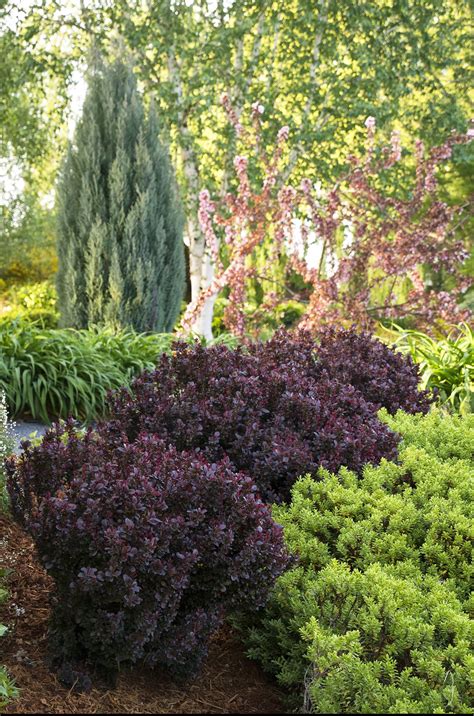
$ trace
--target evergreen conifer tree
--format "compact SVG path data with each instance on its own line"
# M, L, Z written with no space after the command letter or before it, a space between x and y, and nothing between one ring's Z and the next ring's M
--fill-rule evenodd
M108 66L96 57L90 69L88 90L81 117L68 151L58 185L58 251L59 261L57 287L63 325L82 328L92 324L104 324L144 331L171 331L177 318L184 290L185 274L182 209L174 174L167 152L159 140L157 115L153 106L146 113L130 66L119 60Z

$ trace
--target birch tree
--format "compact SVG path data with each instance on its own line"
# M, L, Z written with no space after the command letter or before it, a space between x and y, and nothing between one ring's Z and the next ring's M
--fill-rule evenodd
M197 218L199 190L204 186L212 190L234 191L232 167L235 146L218 100L226 92L239 115L257 101L265 107L266 121L262 129L262 141L271 142L280 126L291 125L290 147L282 173L282 183L290 176L331 179L343 169L345 156L363 145L363 122L368 115L376 116L379 128L388 133L392 125L424 140L428 147L442 140L448 129L464 130L469 109L465 89L469 72L468 41L470 9L467 0L376 0L367 4L351 0L289 0L283 4L278 0L149 0L93 0L82 5L79 12L66 14L57 0L42 0L38 6L51 8L46 26L70 27L72 47L83 47L93 41L107 51L112 34L119 34L134 55L141 80L149 95L154 95L163 121L162 133L167 134L179 165L187 218L185 240L189 250L191 301L213 280L213 261L207 252ZM211 301L196 320L195 330L210 337Z

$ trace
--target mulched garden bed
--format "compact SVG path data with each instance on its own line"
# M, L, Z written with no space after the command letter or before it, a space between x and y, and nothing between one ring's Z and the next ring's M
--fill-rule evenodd
M262 672L257 664L246 658L241 645L228 627L223 628L212 642L209 656L202 672L196 680L183 687L176 684L158 672L137 667L122 673L115 690L93 689L89 694L76 694L64 688L49 670L45 662L51 581L36 559L34 547L30 538L5 515L0 515L0 566L12 569L9 583L10 599L0 611L0 622L10 626L11 634L2 639L0 661L6 667L20 689L20 698L7 707L6 713L219 713L278 714L284 713L284 695Z

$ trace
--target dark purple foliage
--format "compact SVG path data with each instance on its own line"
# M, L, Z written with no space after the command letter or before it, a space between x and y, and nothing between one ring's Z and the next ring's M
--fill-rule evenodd
M317 375L326 375L335 380L353 385L377 409L384 407L392 414L401 409L409 413L427 413L433 400L427 391L420 391L418 387L420 380L418 366L414 364L410 356L405 356L395 352L367 332L358 333L352 330L331 327L323 330L318 336L317 357Z
M342 464L359 472L365 463L378 463L382 457L392 458L396 455L397 437L377 419L376 409L385 403L381 377L385 372L387 385L391 391L395 378L389 371L397 371L404 361L381 345L380 358L382 365L377 364L377 347L368 346L374 356L366 370L374 372L374 380L364 379L356 372L338 375L316 359L314 339L308 333L279 331L270 341L252 345L247 349L231 350L223 346L206 347L176 343L172 355L162 357L156 370L139 377L133 384L131 393L125 389L114 394L110 402L110 420L103 427L115 441L123 434L132 442L142 433L156 434L180 450L199 449L212 461L228 456L236 470L244 472L254 479L264 500L286 499L296 478L322 466L336 471ZM392 363L387 359L386 352L395 357ZM418 394L415 386L412 402ZM338 354L335 364L343 359Z
M114 443L100 429L79 437L70 423L66 431L55 425L39 447L26 446L23 455L8 462L8 485L14 513L27 527L33 537L43 564L56 583L51 629L53 656L64 679L71 680L79 673L75 665L87 663L110 672L122 663L141 660L170 669L176 676L185 677L195 673L207 651L209 637L221 623L224 613L235 606L257 608L264 603L267 593L288 562L280 528L272 520L269 510L259 499L251 479L235 472L228 459L211 465L202 454L177 452L152 435L142 435L131 445L125 439Z

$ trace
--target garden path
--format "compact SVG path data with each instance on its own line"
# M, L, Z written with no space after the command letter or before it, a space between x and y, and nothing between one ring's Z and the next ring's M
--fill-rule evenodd
M15 451L20 452L20 444L21 440L27 439L32 433L36 432L38 437L39 436L43 435L48 426L43 423L18 420L11 425L15 443Z

